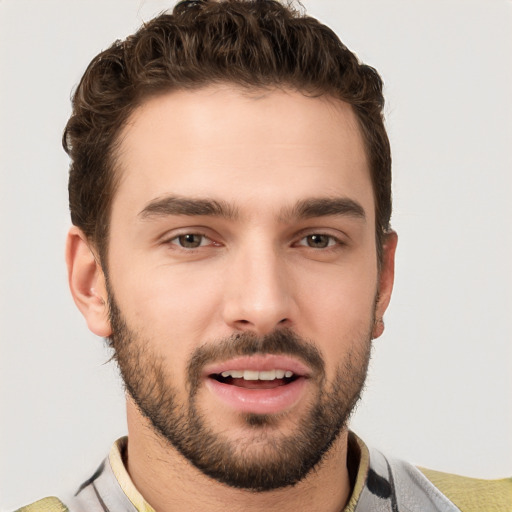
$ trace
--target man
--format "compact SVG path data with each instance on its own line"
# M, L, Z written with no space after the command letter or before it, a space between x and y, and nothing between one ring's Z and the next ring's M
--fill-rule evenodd
M67 258L71 291L92 332L110 340L126 386L129 437L118 441L100 468L65 505L52 498L31 506L36 509L103 510L333 510L480 510L492 503L503 508L510 502L510 481L487 483L421 470L372 450L348 430L348 420L364 382L372 340L382 334L393 283L396 234L390 229L391 201L390 149L382 118L382 84L375 70L360 64L328 28L272 2L187 2L144 26L138 33L94 58L77 90L63 142L72 160L69 187L73 227L68 235Z

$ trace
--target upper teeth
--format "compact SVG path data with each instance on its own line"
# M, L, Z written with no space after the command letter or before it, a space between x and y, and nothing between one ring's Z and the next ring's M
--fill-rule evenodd
M222 377L242 378L245 380L268 380L281 379L285 377L289 378L293 376L293 372L279 369L272 370L264 371L240 370L233 370L225 371L221 373Z

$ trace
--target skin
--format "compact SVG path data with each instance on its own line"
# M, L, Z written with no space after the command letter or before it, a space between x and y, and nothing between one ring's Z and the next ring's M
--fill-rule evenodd
M118 161L121 179L113 201L108 256L110 286L131 330L142 334L162 360L182 402L187 400L186 367L190 354L199 346L246 330L262 336L284 326L313 342L324 358L327 382L332 382L337 368L357 349L364 332L376 339L383 331L382 317L389 303L393 282L396 233L387 235L381 269L377 265L373 191L363 142L352 107L330 97L308 98L298 92L280 90L247 92L228 86L214 86L190 92L179 91L152 98L135 111L122 133ZM263 493L231 488L206 477L157 434L128 396L128 470L138 490L156 510L221 510L281 510L340 511L351 493L346 465L347 430L343 431L320 465L297 485ZM78 228L72 227L68 237L67 256L70 286L75 300L93 333L107 338L111 333L104 273L93 248ZM255 434L238 412L220 402L203 384L198 389L197 404L212 429L249 442ZM238 214L230 218L207 215L143 214L149 205L168 196L221 201ZM346 198L360 206L365 216L351 214L321 215L305 218L293 214L296 204L311 198ZM283 411L266 435L291 434L317 393L315 379L306 382L299 400ZM202 234L201 246L192 250L180 246L180 234ZM310 247L311 235L325 235L326 247Z

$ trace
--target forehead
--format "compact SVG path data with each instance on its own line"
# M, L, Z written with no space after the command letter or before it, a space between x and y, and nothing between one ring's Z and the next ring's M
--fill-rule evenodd
M175 91L152 98L141 105L133 114L122 131L117 158L120 183L113 202L113 215L119 205L125 210L140 211L144 204L161 196L210 197L233 203L238 207L264 203L267 207L291 205L306 196L347 196L364 203L365 209L373 209L373 193L364 144L355 115L348 104L330 97L308 97L299 92L284 90L242 90L233 86L214 86L192 91Z

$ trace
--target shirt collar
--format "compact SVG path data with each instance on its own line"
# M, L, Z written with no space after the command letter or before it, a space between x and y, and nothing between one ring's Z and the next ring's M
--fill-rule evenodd
M353 432L349 432L348 442L347 463L352 488L352 492L349 500L342 512L355 512L357 503L364 488L370 464L369 450L363 441L357 436ZM126 469L125 462L125 455L128 441L128 437L122 437L115 442L112 447L109 454L109 461L113 472L122 490L138 512L156 512L146 501L134 485Z
M132 504L134 505L138 512L155 512L153 508L149 505L134 485L126 469L124 461L128 441L128 437L122 437L115 442L112 447L109 454L109 461L113 472L121 488Z

